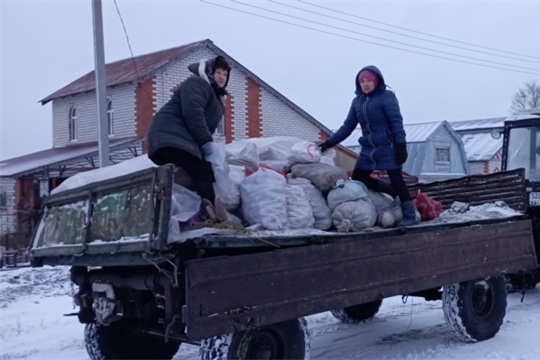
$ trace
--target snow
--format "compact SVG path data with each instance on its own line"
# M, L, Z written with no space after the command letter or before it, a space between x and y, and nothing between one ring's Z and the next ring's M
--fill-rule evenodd
M441 301L427 302L420 298L409 297L405 305L400 297L385 299L379 312L371 322L357 324L342 324L327 312L306 317L311 334L311 360L348 359L510 359L532 360L540 358L540 349L537 345L537 335L540 330L540 290L534 289L527 293L522 304L520 294L509 294L507 313L500 331L493 339L475 343L465 343L458 339L444 319ZM0 270L0 360L26 359L30 360L57 359L84 360L88 359L83 340L83 325L79 323L76 317L66 317L62 314L76 312L71 297L73 290L69 281L69 267L45 267L36 269L28 268ZM198 346L183 344L174 360L192 360L198 358Z

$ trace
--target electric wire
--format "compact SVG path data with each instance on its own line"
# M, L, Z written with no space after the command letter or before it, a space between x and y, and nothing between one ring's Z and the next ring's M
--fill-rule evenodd
M363 36L369 37L375 39L419 49L424 50L430 51L447 55L459 57L467 59L485 62L498 65L513 67L521 69L536 71L540 72L540 69L521 66L498 62L496 61L486 60L469 56L456 54L444 51L432 49L416 45L409 44L394 40L387 39L380 37L367 34L331 25L326 24L316 21L311 20L296 16L287 14L272 10L238 1L239 0L230 0L231 2L239 4L245 6L291 18L327 27L342 31L348 32Z
M357 22L351 21L336 17L314 11L312 11L295 6L285 3L273 0L267 0L272 3L287 7L314 14L336 20L381 31L393 34L410 38L435 44L441 45L473 52L495 56L520 61L540 64L540 61L528 60L521 59L516 57L501 55L479 50L470 49L465 47L443 43L438 41L425 39L415 36L404 34L394 31L383 29L373 26L362 24Z
M416 51L378 43L349 36L318 29L303 25L282 20L258 14L223 5L204 0L199 0L200 2L219 7L253 16L262 18L310 30L335 36L360 42L368 43L379 46L398 50L402 51L446 60L456 62L479 66L481 67L490 68L507 71L535 75L540 75L540 73L536 73L525 71L494 66L467 61L449 58L432 54L428 54Z
M498 49L470 43L462 41L452 39L427 33L406 28L390 24L355 15L329 8L302 0L297 0L298 2L320 8L337 13L346 15L367 21L399 29L419 34L453 42L485 49L495 51L531 58L540 59L539 57L512 52Z

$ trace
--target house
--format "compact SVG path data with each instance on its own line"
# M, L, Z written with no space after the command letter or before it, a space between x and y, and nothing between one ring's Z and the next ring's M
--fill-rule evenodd
M494 130L502 132L507 117L497 117L493 118L449 122L452 127L462 138L467 156L471 175L478 174L488 174L501 171L503 138L496 139L491 135Z
M228 86L229 95L226 100L224 121L215 135L215 140L228 142L251 137L292 136L307 140L324 140L331 134L330 130L219 48L210 39L110 63L106 65L108 126L111 162L115 163L140 155L146 151L145 137L153 115L168 101L177 87L191 75L187 66L192 63L219 55L225 56L230 62L232 69ZM42 105L52 103L53 148L0 162L0 218L3 224L0 233L19 231L21 222L29 218L38 207L40 197L46 195L65 178L78 172L99 167L97 140L98 136L95 84L95 75L92 71L41 100ZM335 161L345 167L354 162L356 155L348 149L341 148Z
M463 143L459 135L455 132L447 121L434 122L415 124L405 124L404 126L407 136L407 148L409 156L403 167L404 171L409 174L418 177L420 182L427 182L465 176L469 174L469 169ZM358 128L345 140L341 144L358 153L360 152L360 146L358 140L361 135L361 129Z

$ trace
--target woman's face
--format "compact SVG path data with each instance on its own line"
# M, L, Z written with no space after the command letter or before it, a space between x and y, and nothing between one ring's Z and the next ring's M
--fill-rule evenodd
M375 86L374 82L370 79L366 78L361 78L363 79L359 79L360 86L363 92L366 94L373 90Z
M214 77L214 78L217 84L222 88L224 87L227 82L228 71L224 69L218 68L215 70Z

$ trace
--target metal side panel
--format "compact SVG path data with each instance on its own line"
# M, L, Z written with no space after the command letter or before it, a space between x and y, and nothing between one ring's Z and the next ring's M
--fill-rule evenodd
M150 250L162 250L167 248L167 241L172 182L174 169L171 165L143 170L117 178L106 180L50 196L44 204L44 213L34 237L31 252L33 259L48 257L58 257L72 263L66 256L73 256L143 252Z
M198 340L216 335L238 331L343 307L355 305L387 297L414 292L457 282L535 267L537 263L534 249L530 219L487 225L479 225L420 234L408 234L368 240L299 247L249 255L192 260L186 263L187 308L186 317L188 340Z
M453 202L458 201L469 203L474 206L496 201L501 200L505 201L507 205L514 209L523 212L527 211L528 201L525 189L525 174L524 169L517 169L515 170L507 171L484 175L474 175L461 178L415 185L408 187L413 190L419 190L440 201L444 209L449 208Z

